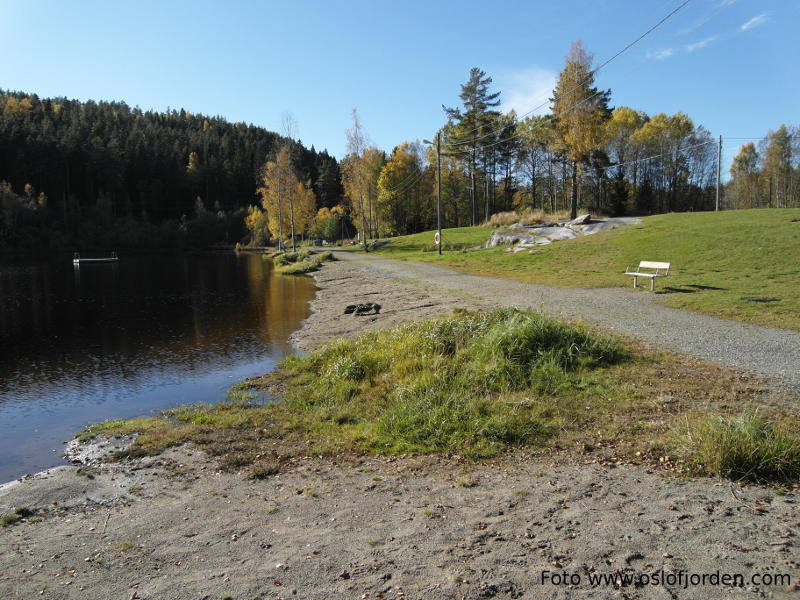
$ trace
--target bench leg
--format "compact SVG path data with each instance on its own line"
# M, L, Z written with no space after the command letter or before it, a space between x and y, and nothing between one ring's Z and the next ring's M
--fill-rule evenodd
M651 280L651 291L655 291L654 290L655 277L652 277Z
M637 279L638 279L635 275L633 278L633 288L637 288Z

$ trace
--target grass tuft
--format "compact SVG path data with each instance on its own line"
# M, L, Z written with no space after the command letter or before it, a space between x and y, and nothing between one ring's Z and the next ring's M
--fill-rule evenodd
M313 254L308 250L302 250L295 252L278 252L273 255L273 262L276 268L277 272L290 275L310 273L317 270L323 262L336 260L331 251L325 251L318 254Z
M393 453L454 451L470 456L491 456L510 446L539 443L550 435L550 427L537 417L538 406L524 402L509 406L503 395L535 387L543 395L575 387L592 369L624 360L627 356L617 342L573 325L556 322L539 314L511 309L502 309L487 313L464 312L447 318L401 324L389 331L367 333L354 340L337 340L317 352L301 357L292 357L282 362L282 371L290 376L286 382L287 409L299 430L362 450Z
M4 528L16 524L26 518L33 516L36 512L27 507L17 507L13 513L0 517L0 527Z
M696 470L703 473L733 479L760 483L773 482L778 483L793 482L800 479L800 438L789 434L767 419L758 410L751 409L736 417L710 416L691 427L688 434L690 454Z
M495 213L488 220L484 222L484 226L495 227L507 227L516 223L521 223L524 225L535 225L556 222L562 219L567 219L569 214L566 210L553 214L548 214L541 210L533 210L528 208L521 211L511 211Z

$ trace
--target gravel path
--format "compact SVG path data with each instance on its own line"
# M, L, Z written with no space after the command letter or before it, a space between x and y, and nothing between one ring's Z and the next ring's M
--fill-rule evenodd
M471 275L428 264L387 259L379 256L339 252L336 257L373 275L414 286L431 294L454 297L464 303L485 307L508 305L540 309L549 314L570 319L578 318L602 328L666 347L670 347L704 359L771 378L778 388L800 397L800 332L747 324L664 307L649 293L613 288L558 288L489 277Z

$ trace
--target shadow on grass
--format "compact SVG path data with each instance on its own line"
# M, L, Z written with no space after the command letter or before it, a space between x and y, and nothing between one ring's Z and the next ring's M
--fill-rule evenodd
M770 297L742 297L741 299L745 301L753 302L758 303L768 303L777 302L781 300L780 298Z
M657 293L682 293L686 294L691 293L695 293L699 291L723 291L727 289L718 287L697 284L688 284L682 287L678 287L666 286L657 291Z

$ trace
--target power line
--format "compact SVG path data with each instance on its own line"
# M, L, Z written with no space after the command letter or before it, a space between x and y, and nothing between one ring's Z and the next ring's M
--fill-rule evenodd
M594 75L613 61L651 33L688 4L692 0L685 0L683 2L637 38L628 44L588 74L567 92L570 93L578 88L591 79ZM460 142L455 142L449 145L464 145L470 143L474 143L476 140L491 136L500 130L496 130L479 137L468 141ZM548 100L517 117L517 120L533 113L549 104ZM478 132L481 128L477 127L467 132L467 134Z
M419 175L419 173L413 173L408 176L402 181L391 188L384 190L390 193L393 193L402 187L410 180Z
M644 162L667 155L666 151L662 153L639 159L636 159L622 163L615 164L600 168L604 170L621 167L640 162ZM717 140L708 140L706 141L677 149L673 152L679 152L710 144L715 144Z
M410 189L420 181L425 175L425 171L423 169L416 177L415 179L406 185L402 189L386 190L393 194L400 194L405 192Z

